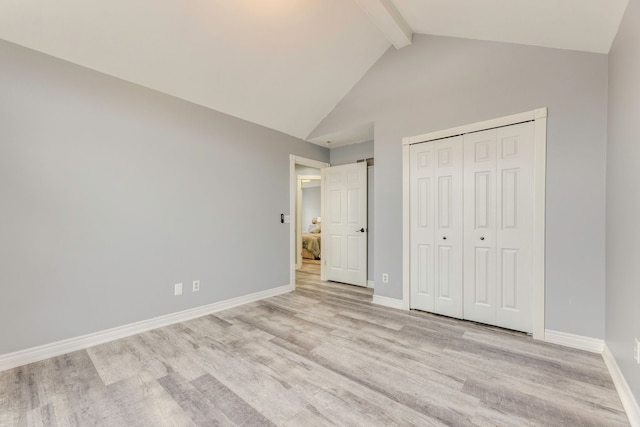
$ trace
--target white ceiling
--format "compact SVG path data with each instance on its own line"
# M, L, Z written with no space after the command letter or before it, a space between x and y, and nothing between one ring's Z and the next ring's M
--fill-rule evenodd
M0 38L298 137L304 139L392 44L398 48L411 43L411 33L430 34L509 42L601 53L608 53L628 0L213 0L0 0ZM335 137L334 146L365 140L371 133L372 125L361 125Z
M414 32L418 33L507 42L556 48L602 53L608 53L629 0L422 0L392 0Z

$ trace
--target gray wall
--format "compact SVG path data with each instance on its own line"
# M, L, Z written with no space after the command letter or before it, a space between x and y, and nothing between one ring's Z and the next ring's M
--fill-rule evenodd
M6 353L289 284L289 227L278 220L289 208L289 153L328 162L328 150L267 129L13 45L0 41L0 285L0 354ZM184 282L185 295L173 297L173 284ZM201 292L191 293L191 281L201 279ZM247 250L249 240L266 250ZM260 254L247 259L248 253Z
M353 127L359 123L374 122L375 168L375 217L376 221L375 266L376 294L402 299L402 138L549 106L547 159L546 236L546 328L596 338L604 338L605 256L605 177L607 85L607 56L603 55L501 43L432 36L415 35L413 45L399 50L389 49L312 134L312 138ZM383 273L389 273L390 283L382 284L380 278Z
M302 207L301 211L302 223L302 232L304 233L308 232L313 217L321 217L321 186L302 188Z
M330 162L332 166L337 166L355 162L359 160L366 159L374 157L374 140L369 141L330 149Z
M609 56L609 105L607 163L607 244L606 279L607 283L606 304L606 341L636 398L640 401L640 369L633 359L634 336L640 338L640 263L640 169L638 165L640 155L640 0L631 0L622 24Z
M365 142L341 147L330 148L330 162L332 166L337 166L352 163L362 159L374 158L374 141ZM368 246L367 270L367 277L369 281L375 281L374 270L375 248L374 203L375 198L374 187L374 165L368 168L368 216L367 220L368 226L367 242Z

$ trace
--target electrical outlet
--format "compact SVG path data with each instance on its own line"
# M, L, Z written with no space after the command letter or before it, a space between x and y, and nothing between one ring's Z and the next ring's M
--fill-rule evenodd
M389 275L387 273L383 273L382 276L382 282L384 283L388 283L389 281Z
M198 292L200 289L200 282L199 280L195 280L194 282L193 280L192 291L194 292Z
M640 363L640 340L637 338L635 338L634 353L634 358L639 365Z
M174 295L177 296L182 295L183 291L183 284L181 283L179 283L174 285Z

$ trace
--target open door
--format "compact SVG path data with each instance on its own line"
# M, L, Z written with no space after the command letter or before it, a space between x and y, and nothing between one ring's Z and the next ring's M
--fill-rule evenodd
M346 165L326 168L321 169L323 191L322 214L322 249L321 279L367 287L367 162Z

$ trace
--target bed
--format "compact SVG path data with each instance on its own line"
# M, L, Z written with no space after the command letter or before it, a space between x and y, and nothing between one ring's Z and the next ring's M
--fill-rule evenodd
M302 233L302 257L306 259L320 259L321 251L321 235L318 231L318 233Z

